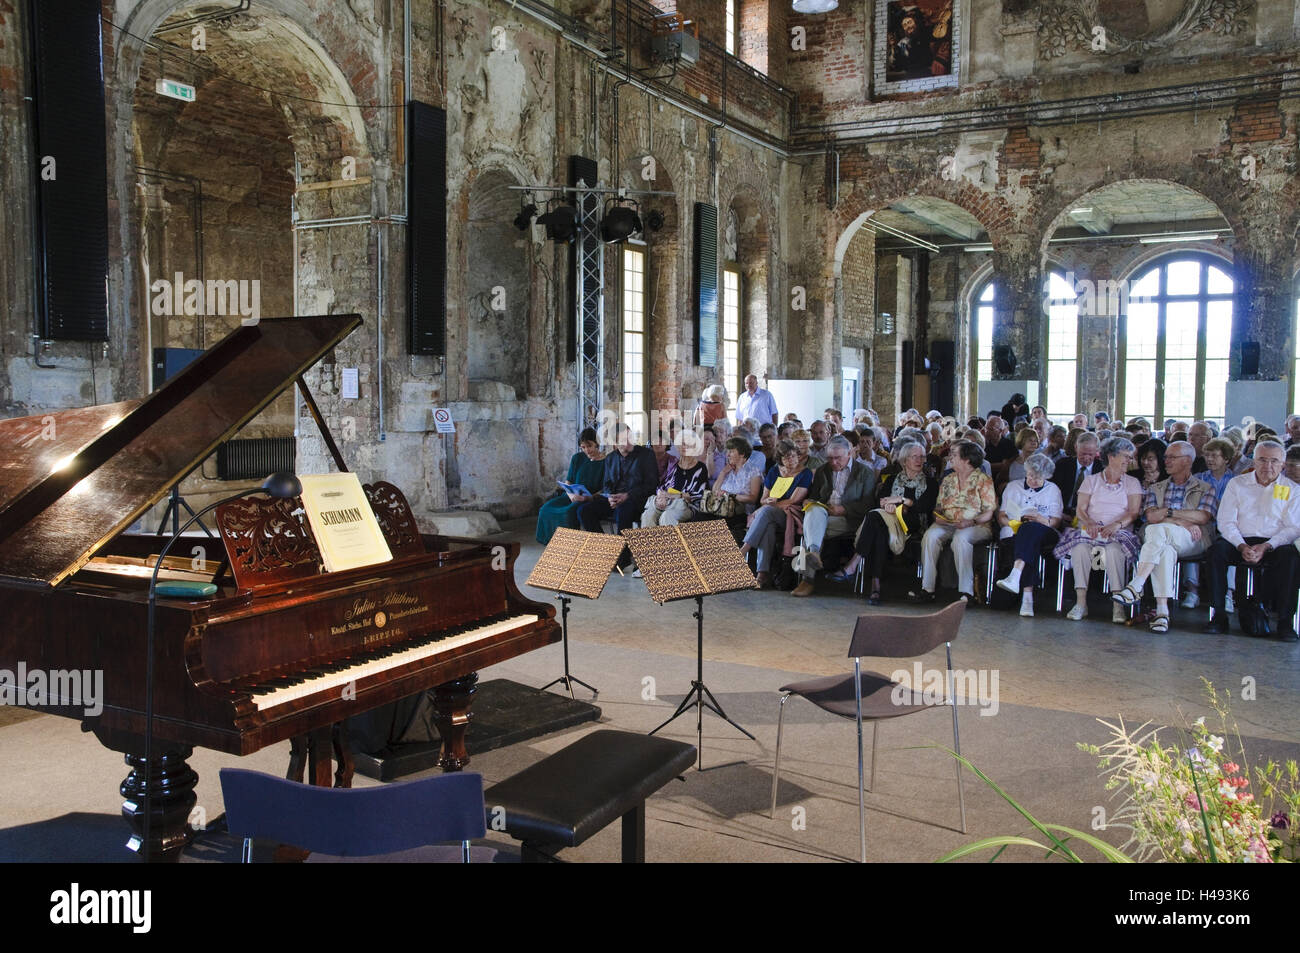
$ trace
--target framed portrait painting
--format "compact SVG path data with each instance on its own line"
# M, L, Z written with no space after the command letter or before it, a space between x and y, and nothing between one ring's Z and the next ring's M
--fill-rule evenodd
M961 46L961 21L960 0L876 0L874 63L874 89L878 96L958 86Z

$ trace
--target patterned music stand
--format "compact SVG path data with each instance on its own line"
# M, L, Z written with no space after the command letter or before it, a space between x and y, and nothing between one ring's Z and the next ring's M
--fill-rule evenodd
M618 536L561 528L556 531L527 580L527 585L556 592L561 609L564 674L543 687L543 691L556 684L563 684L573 699L573 682L586 687L597 697L598 689L570 674L569 667L568 616L571 599L567 593L593 599L598 598L624 547L624 541Z
M702 713L706 707L752 740L756 740L752 734L728 717L703 680L703 600L705 595L757 588L757 583L724 520L707 520L672 526L624 530L623 535L652 598L659 603L689 598L696 599L696 609L692 616L697 620L697 678L693 681L691 690L671 716L652 731L651 736L693 707L697 710L697 770L702 770Z

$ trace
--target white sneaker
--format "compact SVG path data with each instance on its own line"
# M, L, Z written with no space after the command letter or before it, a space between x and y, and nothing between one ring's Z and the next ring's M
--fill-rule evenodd
M1118 603L1114 603L1112 607L1112 622L1119 624L1127 623L1129 619L1129 612L1127 607Z
M1034 615L1034 610L1032 598L1028 599L1023 599L1020 607L1019 614L1022 617L1027 617L1032 618Z
M1087 610L1085 606L1081 604L1075 604L1066 615L1066 618L1072 621L1079 621L1083 619L1087 616Z
M1180 603L1180 606L1185 609L1193 609L1198 607L1199 603L1199 598L1197 592L1193 591L1188 592Z
M997 586L1011 593L1017 593L1020 589L1020 578L1018 573L1013 572L1003 579L997 581Z
M1234 599L1232 593L1228 592L1225 598L1225 614L1235 614L1235 610Z

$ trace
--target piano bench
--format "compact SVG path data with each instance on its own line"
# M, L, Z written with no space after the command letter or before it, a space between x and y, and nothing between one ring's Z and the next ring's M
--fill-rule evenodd
M488 828L497 830L503 817L505 831L522 843L523 862L547 862L562 848L578 846L618 818L622 818L622 862L644 863L645 800L695 763L696 748L692 745L663 738L607 729L594 732L532 766L489 788L484 794Z

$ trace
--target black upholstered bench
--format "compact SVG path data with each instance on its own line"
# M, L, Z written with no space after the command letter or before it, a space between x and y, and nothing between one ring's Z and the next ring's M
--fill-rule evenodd
M644 863L645 800L695 763L696 747L669 739L613 730L598 730L485 791L488 828L498 829L503 815L505 831L521 842L523 862L553 861L556 850L579 845L621 816L622 820L622 862Z

